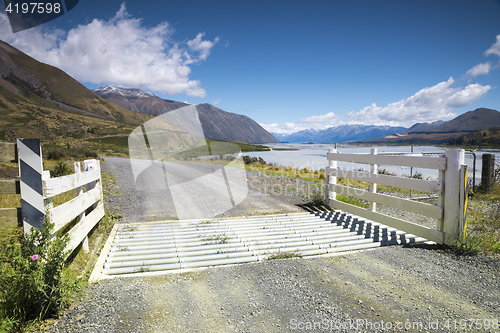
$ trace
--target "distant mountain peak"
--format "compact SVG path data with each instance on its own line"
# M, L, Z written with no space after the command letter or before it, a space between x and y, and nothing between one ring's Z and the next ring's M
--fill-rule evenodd
M352 125L339 125L322 130L312 129L303 130L289 135L280 135L279 138L281 141L294 143L303 142L327 143L338 142L344 142L362 140L383 136L400 132L402 132L407 129L403 127L380 126L374 125L369 126L367 125L356 124Z
M239 141L251 143L262 143L279 142L273 136L254 121L248 117L224 111L208 103L204 103L196 106L205 137L218 140L227 141ZM155 95L136 88L123 88L112 86L104 86L93 91L108 101L109 101L135 112L148 114L156 116L187 106L189 104L170 100L163 99Z
M154 94L138 88L128 88L115 86L111 85L106 85L108 86L103 86L98 88L94 90L94 92L100 94L98 95L116 94L123 95L121 96L128 97L135 97L139 98L148 97L153 97L157 95L154 95Z

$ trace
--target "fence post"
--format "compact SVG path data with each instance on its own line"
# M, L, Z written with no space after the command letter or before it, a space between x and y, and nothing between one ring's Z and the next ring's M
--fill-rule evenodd
M370 164L370 173L375 174L377 174L378 170L378 168L377 164ZM376 193L377 188L377 184L375 183L370 183L369 190L372 193ZM376 210L376 202L370 201L369 204L369 209L371 212L375 212ZM372 148L371 151L371 155L377 155L377 150L376 148Z
M87 235L83 240L81 244L82 246L82 250L86 252L89 252L88 238ZM74 170L75 174L78 174L82 172L81 169L81 163L79 162L75 162L74 165ZM79 218L78 223L82 223L83 225L86 215L85 211L83 211L79 216ZM76 188L77 193L77 197L81 195L83 195L83 188L84 187L80 186Z
M483 154L482 157L482 164L481 185L481 189L485 192L489 192L492 190L494 183L495 156L494 154L493 154Z
M43 223L45 219L45 205L43 197L43 188L42 175L43 171L42 162L42 154L40 144L40 139L17 139L19 162L20 186L22 214L24 233L30 233L32 228L43 229Z
M465 151L462 149L450 149L445 151L446 163L445 177L444 209L444 220L443 224L444 242L447 245L452 245L456 241L460 239L460 211L461 203L460 205L461 171L461 167L464 163L465 159Z
M326 175L325 178L325 205L326 207L330 207L330 199L336 200L336 193L334 192L330 192L330 189L329 184L336 184L337 182L337 178L336 176L332 176ZM325 174L327 173L328 169L336 169L337 167L337 161L335 160L331 160L327 158L328 160L328 165L329 163L327 170L326 169ZM329 149L329 153L338 153L337 149Z

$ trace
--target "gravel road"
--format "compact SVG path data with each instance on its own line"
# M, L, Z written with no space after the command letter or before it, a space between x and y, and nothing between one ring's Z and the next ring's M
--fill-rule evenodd
M421 244L412 246L393 246L335 256L262 261L258 263L215 267L163 275L150 275L104 280L90 286L85 294L51 328L52 332L420 332L500 332L500 257L457 255L447 249L434 245ZM237 216L301 210L297 205L309 201L294 180L284 180L248 172L249 195L241 204L224 214ZM108 197L107 208L124 215L123 222L132 222L156 218L130 199L132 195L140 195L127 168L127 159L106 159L103 169L112 172L117 178L116 188ZM295 183L295 191L281 192L268 190L291 187Z

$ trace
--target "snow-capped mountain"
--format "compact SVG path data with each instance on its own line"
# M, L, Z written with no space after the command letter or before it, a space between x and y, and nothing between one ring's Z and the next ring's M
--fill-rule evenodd
M155 95L149 92L136 88L132 88L118 87L110 85L100 87L94 90L94 92L102 96L102 95L113 94L118 94L123 96L132 97L142 98L145 97L151 97L155 96Z
M196 106L205 137L225 141L238 141L250 143L266 143L277 142L279 141L258 124L247 116L231 113L217 108L209 104L200 104ZM136 88L123 88L112 86L107 86L99 88L93 91L107 100L125 108L136 112L148 114L155 116L187 106L188 104L176 101L163 99L156 95Z
M296 143L301 142L328 143L353 141L364 140L373 138L384 137L391 134L404 132L407 128L402 127L357 125L343 125L332 127L322 130L310 129L301 131L285 136L280 137L280 141Z

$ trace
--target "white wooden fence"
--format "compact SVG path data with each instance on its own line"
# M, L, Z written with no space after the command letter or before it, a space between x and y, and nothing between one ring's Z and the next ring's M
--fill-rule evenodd
M80 162L74 163L75 173L67 176L51 178L49 171L44 171L40 174L28 171L24 174L21 168L21 197L24 228L25 232L30 232L31 228L41 228L40 220L47 218L54 224L54 234L76 219L76 223L67 231L70 240L65 249L72 251L81 244L84 250L88 252L88 234L102 218L104 214L103 193L99 160L85 160L82 171ZM33 197L37 198L37 194L25 183L42 183L42 191L43 207L39 209L33 209ZM52 198L58 195L76 189L76 197L64 203L54 207ZM40 148L38 156L20 149L19 154L20 162L26 158L30 159L29 164L41 164L42 155ZM18 145L22 145L23 141L19 141ZM30 145L35 147L35 142ZM39 218L42 213L43 219ZM39 157L39 162L35 161ZM32 179L37 177L41 179Z
M371 154L339 154L336 149L331 149L328 154L329 166L326 171L326 180L325 201L326 205L338 209L399 229L441 244L452 244L459 239L463 231L464 210L463 205L463 181L464 149L458 149L446 150L444 155L439 157L377 155L377 150L373 148ZM387 165L413 167L439 170L439 180L433 181L377 174L378 165ZM439 198L436 205L400 198L377 192L377 184L436 194ZM376 208L377 203L420 214L437 220L437 228L431 228L398 218L379 213ZM347 178L370 183L369 190L354 188L337 184L337 177ZM370 171L356 171L337 168L337 161L366 164L370 164ZM337 200L337 193L367 201L370 205L368 209L363 208Z

